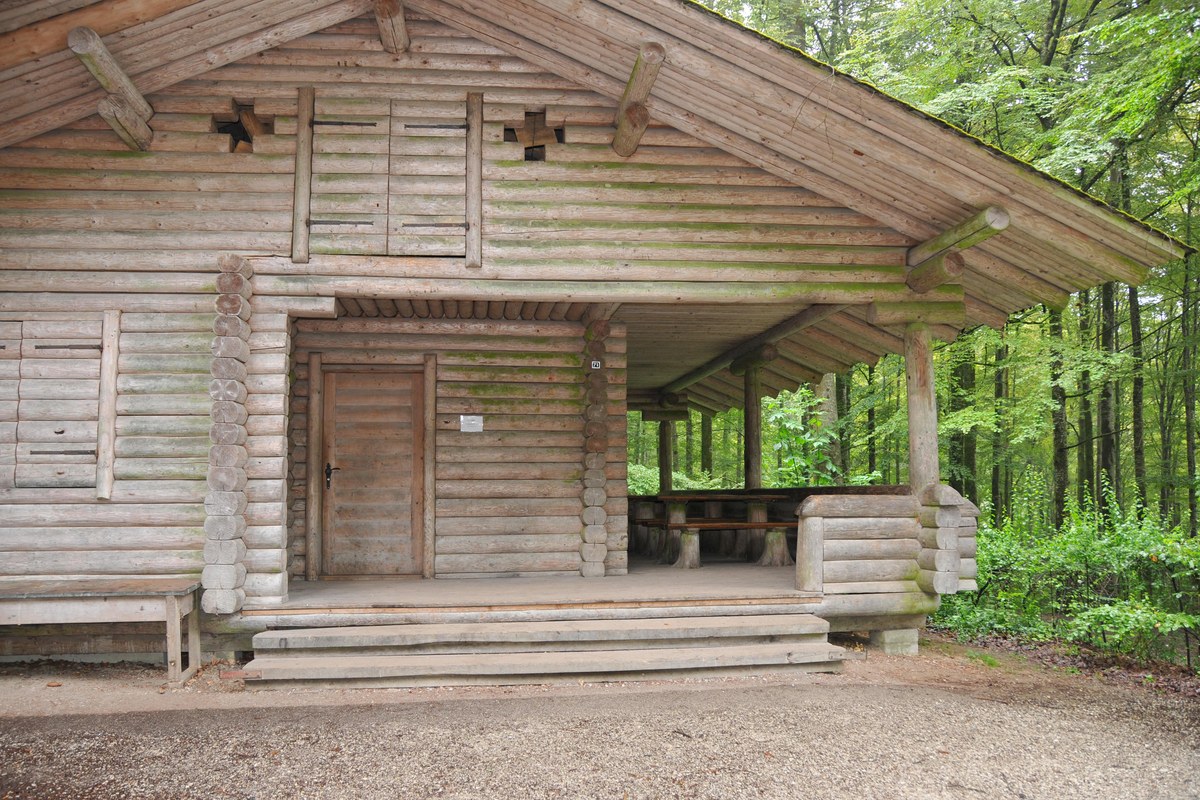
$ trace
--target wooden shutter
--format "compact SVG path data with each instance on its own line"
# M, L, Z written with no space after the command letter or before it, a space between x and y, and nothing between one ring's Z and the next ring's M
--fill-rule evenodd
M382 99L359 99L318 97L315 105L310 222L310 251L314 253L335 254L380 255L387 253L387 231L389 123L390 100Z
M96 484L97 438L103 321L97 318L74 321L61 320L25 321L21 323L14 483L17 488L68 488L92 487Z
M388 205L388 255L464 256L466 247L465 185L466 181L466 102L412 102L397 100L392 102Z

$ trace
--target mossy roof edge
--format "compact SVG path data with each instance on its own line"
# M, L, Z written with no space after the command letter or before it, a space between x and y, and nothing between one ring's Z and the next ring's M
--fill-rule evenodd
M795 47L725 16L695 0L675 0L679 5L698 10L742 33L747 33L791 56L828 72L836 78L848 81L907 112L969 141L992 155L1024 169L1034 177L1039 177L1065 189L1088 202L1098 209L1131 223L1163 240L1164 244L1181 251L1180 257L1198 253L1198 249L1147 222L1113 206L1099 198L939 117L894 96L865 80L858 78Z

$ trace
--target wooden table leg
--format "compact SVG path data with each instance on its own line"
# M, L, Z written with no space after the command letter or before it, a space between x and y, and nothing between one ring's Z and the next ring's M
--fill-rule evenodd
M762 529L753 529L745 532L747 536L747 542L745 556L747 560L756 561L761 557L765 546L765 535ZM767 522L767 506L766 502L750 501L747 505L747 521L753 523Z
M757 564L761 566L793 566L794 562L787 547L786 529L781 527L768 529L766 533L763 552Z
M687 502L669 502L667 516L668 526L664 531L664 544L660 556L660 563L673 563L677 560L681 547L681 528L687 519ZM681 527L670 527L675 524Z
M680 546L678 558L673 564L674 567L686 569L696 569L701 567L700 552L699 531L692 528L686 528L680 534Z

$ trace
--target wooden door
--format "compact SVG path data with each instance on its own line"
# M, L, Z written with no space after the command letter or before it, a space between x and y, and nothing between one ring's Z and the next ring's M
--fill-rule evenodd
M423 373L391 371L327 371L324 377L324 464L313 466L324 471L322 576L335 578L421 574L423 558Z

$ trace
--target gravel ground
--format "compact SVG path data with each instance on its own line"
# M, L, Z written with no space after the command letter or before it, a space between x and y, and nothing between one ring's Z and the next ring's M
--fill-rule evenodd
M786 798L1200 798L1200 702L1048 670L1013 656L980 658L968 649L935 643L918 659L871 657L834 676L772 675L748 678L468 689L249 691L207 672L182 689L161 688L162 672L144 668L48 665L0 670L0 799L214 798Z

